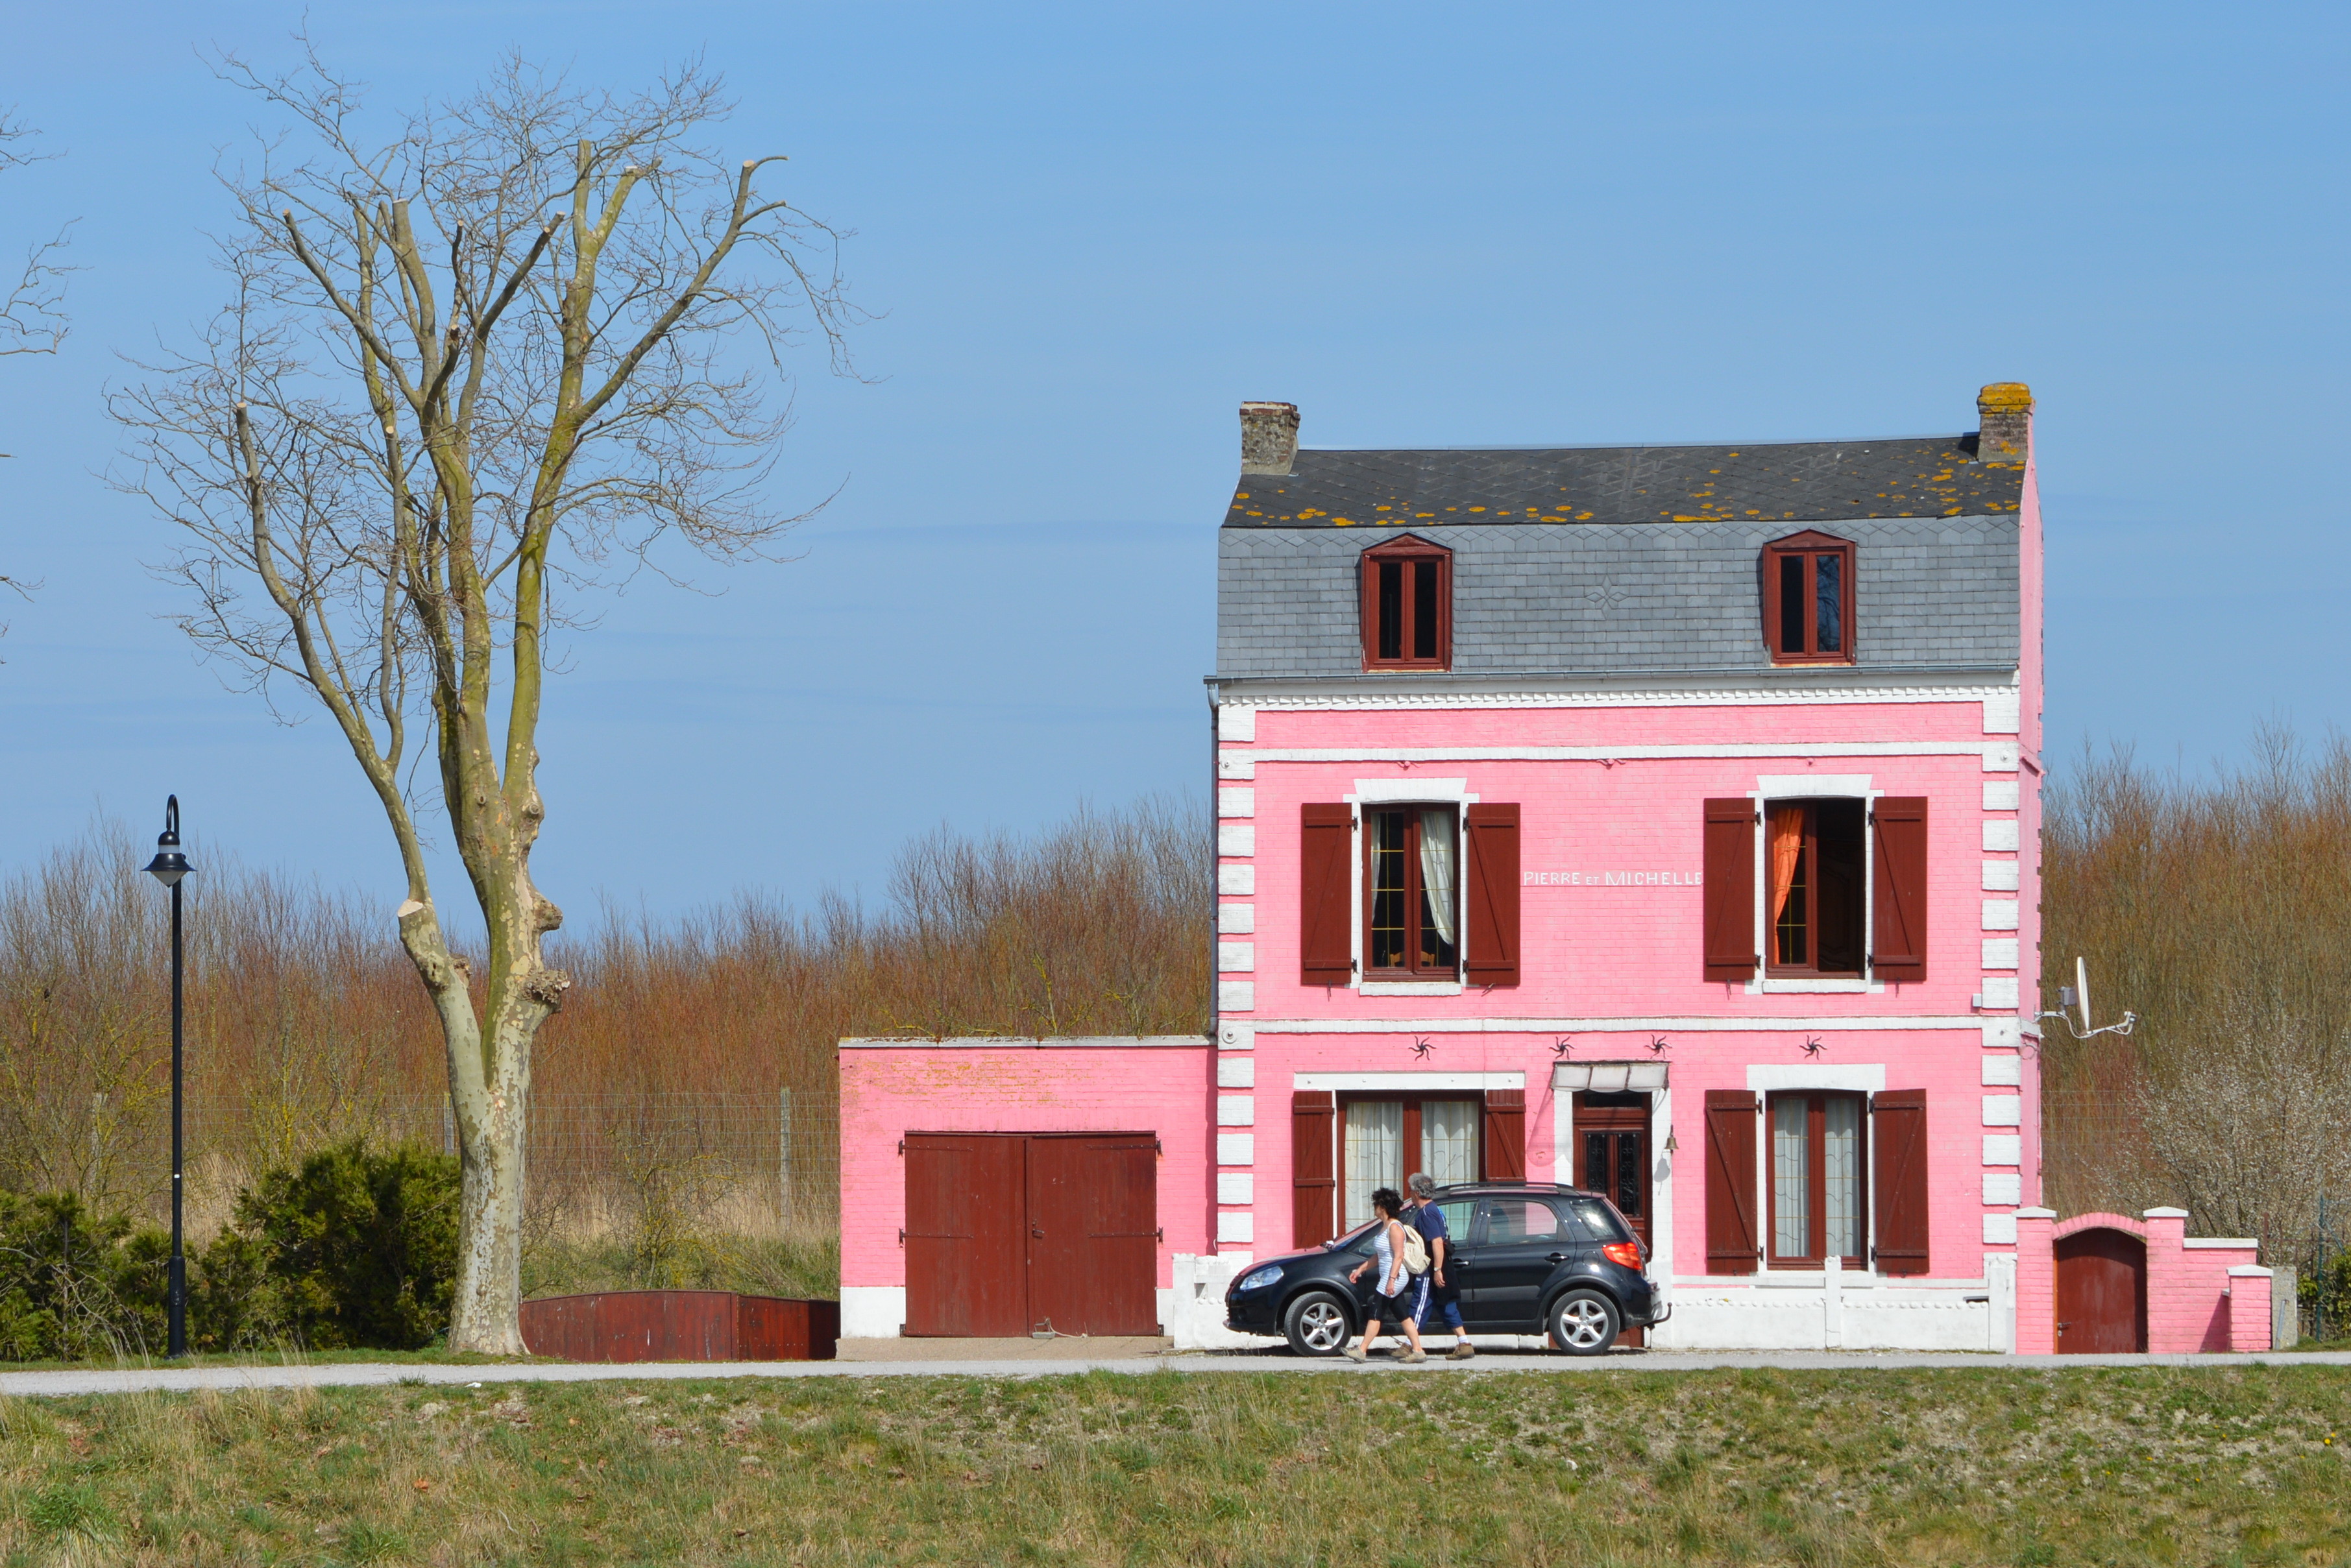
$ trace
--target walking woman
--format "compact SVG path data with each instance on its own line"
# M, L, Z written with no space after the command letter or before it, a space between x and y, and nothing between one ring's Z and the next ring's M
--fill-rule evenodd
M1371 1200L1377 1218L1374 1257L1358 1265L1349 1275L1350 1282L1357 1282L1367 1269L1376 1269L1364 1331L1358 1344L1344 1352L1351 1360L1364 1361L1371 1345L1381 1333L1383 1321L1398 1324L1409 1343L1409 1350L1398 1359L1412 1364L1427 1359L1420 1345L1418 1327L1411 1314L1407 1293L1415 1282L1406 1267L1405 1230L1400 1220L1403 1199L1395 1189L1384 1188L1373 1193Z

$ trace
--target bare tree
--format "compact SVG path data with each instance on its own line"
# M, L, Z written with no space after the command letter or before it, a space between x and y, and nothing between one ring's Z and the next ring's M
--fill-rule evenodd
M0 357L56 352L65 338L68 325L62 307L71 268L62 260L71 225L68 223L52 239L29 245L18 280L0 301ZM56 155L34 153L30 146L38 133L9 109L0 109L0 171L15 170ZM0 573L0 587L23 598L37 585ZM0 635L7 629L0 623Z
M768 403L788 346L810 337L844 369L837 234L759 187L771 158L725 165L700 142L729 111L716 79L690 66L634 96L578 90L515 59L470 95L427 105L368 139L358 87L327 70L307 47L303 67L277 77L225 58L221 73L292 121L254 170L224 171L241 221L218 248L232 298L198 342L112 400L138 464L119 478L186 530L167 574L194 597L183 629L274 702L289 685L332 717L387 814L407 880L399 933L441 1019L464 1174L460 1270L450 1345L518 1354L524 1137L536 1034L571 983L541 950L562 915L530 878L529 857L544 824L537 740L552 634L569 606L647 566L665 538L719 561L765 556L794 518L765 506L759 492L785 421ZM428 879L422 812L433 792L407 788L409 764L430 755L441 808L487 929L486 975L477 983L443 924Z

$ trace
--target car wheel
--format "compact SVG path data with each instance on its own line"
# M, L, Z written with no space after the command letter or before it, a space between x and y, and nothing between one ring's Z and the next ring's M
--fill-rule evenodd
M1325 1357L1340 1354L1353 1332L1353 1317L1345 1303L1329 1293L1314 1291L1304 1293L1288 1306L1283 1320L1284 1335L1293 1352L1301 1356Z
M1621 1326L1617 1307L1604 1293L1588 1288L1567 1291L1554 1303L1550 1315L1550 1336L1554 1345L1570 1355L1593 1355L1604 1353L1615 1341Z

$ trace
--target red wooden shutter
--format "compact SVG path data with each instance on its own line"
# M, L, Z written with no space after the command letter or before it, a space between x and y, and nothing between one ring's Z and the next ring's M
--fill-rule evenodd
M1758 962L1755 943L1754 847L1756 804L1748 798L1705 799L1702 876L1705 980L1742 982L1753 977Z
M1523 1090L1488 1090L1483 1096L1482 1179L1497 1181L1517 1181L1526 1179L1525 1096Z
M1758 1110L1756 1096L1745 1091L1708 1091L1704 1096L1707 1130L1706 1200L1707 1272L1715 1274L1743 1274L1756 1272L1761 1255L1756 1222L1756 1146Z
M1331 1091L1301 1091L1293 1093L1291 1159L1293 1177L1293 1246L1299 1249L1313 1248L1335 1236L1335 1101Z
M1879 1273L1898 1275L1923 1274L1928 1272L1928 1142L1926 1136L1926 1092L1922 1089L1884 1091L1873 1097L1876 1215L1875 1255Z
M1520 982L1520 805L1473 805L1468 807L1467 947L1466 976L1468 983L1487 987L1512 987Z
M1346 804L1306 804L1301 806L1301 983L1311 986L1346 986L1351 980L1352 966L1351 871L1352 812Z
M1882 981L1922 981L1927 978L1928 901L1928 803L1925 797L1886 797L1876 801L1872 815L1874 829L1874 974Z

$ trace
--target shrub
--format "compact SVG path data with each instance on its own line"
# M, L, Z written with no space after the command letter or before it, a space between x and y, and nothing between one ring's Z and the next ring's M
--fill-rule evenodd
M0 1191L0 1357L15 1360L64 1359L162 1353L164 1348L164 1304L169 1241L165 1232L120 1216L94 1216L69 1192L28 1197Z
M312 1154L297 1167L273 1168L237 1199L235 1229L242 1244L220 1256L216 1289L226 1297L241 1281L248 1294L266 1277L271 1314L282 1331L310 1348L420 1348L444 1332L451 1314L456 1266L460 1181L458 1159L408 1145L376 1150L356 1137ZM230 1244L225 1234L214 1250Z

